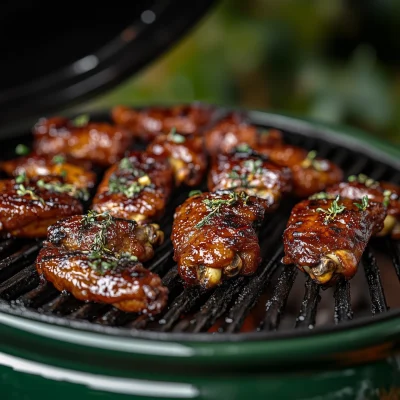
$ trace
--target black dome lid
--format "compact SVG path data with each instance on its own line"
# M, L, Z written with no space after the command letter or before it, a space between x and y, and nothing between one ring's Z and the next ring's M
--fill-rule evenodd
M0 81L0 130L3 132L34 119L80 103L111 88L133 74L151 61L155 59L185 34L208 10L215 0L139 0L129 1L115 0L111 2L96 3L72 0L49 7L49 3L42 1L5 1L0 7L0 50L2 55Z

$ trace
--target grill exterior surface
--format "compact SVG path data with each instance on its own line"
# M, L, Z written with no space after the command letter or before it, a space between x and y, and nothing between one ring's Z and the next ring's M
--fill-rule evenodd
M27 371L41 371L42 380L52 380L50 371L43 371L43 364L70 366L65 371L80 370L79 377L57 371L64 380L93 387L103 392L118 392L115 378L111 378L106 389L82 372L89 371L131 380L120 382L126 394L170 398L223 398L236 373L243 378L232 398L245 398L244 394L264 395L275 386L276 399L289 395L295 390L305 399L327 391L320 383L319 373L310 371L339 365L344 369L327 372L325 383L330 382L333 394L337 391L337 378L346 379L343 370L357 364L351 386L377 393L377 390L391 390L399 377L395 351L400 330L400 299L397 294L400 276L400 244L388 239L378 239L371 242L364 255L356 277L351 282L341 282L333 289L322 290L293 267L283 267L280 261L283 254L281 237L294 200L286 200L277 212L269 216L260 234L263 261L256 274L250 278L241 277L225 283L209 293L195 288L184 289L172 259L173 250L169 239L159 249L147 267L161 275L170 292L169 305L162 314L150 320L146 315L127 314L106 305L79 302L67 293L59 293L50 283L41 283L33 264L41 243L9 239L0 243L0 333L4 353L0 357L0 364L17 370L24 381ZM400 162L377 146L373 147L352 137L340 136L331 129L291 118L249 111L252 122L263 129L271 127L283 130L287 141L319 153L340 165L348 175L362 172L374 178L400 183ZM176 193L160 224L169 238L174 210L187 196L189 189ZM294 373L291 377L294 387L278 384L284 371L300 369L311 374L307 379L307 387L300 390L302 378ZM147 377L150 370L153 380L160 379L158 392L155 384L152 390L141 381L133 382L132 377ZM36 348L41 350L38 355L30 357L31 364L22 362L19 352L30 352ZM212 384L208 394L202 391L212 379L205 375L218 373L220 379ZM378 368L381 372L366 384L365 378ZM263 383L255 376L241 375L264 371ZM172 366L181 377L179 386L171 370ZM279 374L274 380L267 371ZM361 364L374 360L375 366ZM105 119L100 113L92 119ZM175 382L175 387L169 387L166 383ZM10 156L15 144L10 143ZM140 364L131 365L132 359ZM254 388L255 382L262 386Z

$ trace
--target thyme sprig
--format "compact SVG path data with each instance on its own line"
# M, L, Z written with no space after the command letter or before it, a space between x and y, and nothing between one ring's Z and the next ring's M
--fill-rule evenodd
M348 177L348 182L358 182L365 185L367 187L378 186L379 184L379 182L378 182L364 174L360 174L356 175L352 175Z
M244 153L251 153L253 151L251 147L246 143L241 143L235 147L235 152Z
M105 255L99 252L93 252L88 255L89 261L88 265L100 275L104 275L106 272L116 268L120 264L124 262L135 261L139 259L137 257L128 253L123 253L117 256L113 256Z
M124 177L116 176L115 175L110 178L108 186L108 193L120 193L129 198L131 198L142 191L144 188L149 187L152 183L148 175L144 174L135 182L129 183L128 179Z
M362 197L361 202L362 203L352 203L361 211L365 211L367 208L369 203L369 199L367 195L366 195Z
M85 189L81 189L71 184L59 182L60 181L50 182L46 182L42 179L37 182L37 186L42 189L44 189L54 193L65 193L73 197L78 198L86 202L89 198L89 192Z
M310 198L307 199L311 200L326 199L331 199L332 197L333 196L325 192L318 192L320 193L316 193L308 197Z
M193 190L189 192L188 197L190 197L202 194L202 191L200 190Z
M383 203L384 207L388 207L392 193L390 190L384 190L383 195L384 196Z
M29 195L33 201L34 200L39 201L40 203L44 205L45 203L44 199L39 196L34 192L34 188L27 186L28 182L28 180L25 171L22 171L17 177L16 175L15 181L18 185L16 193L18 194L16 195L22 196Z
M88 114L83 114L78 116L72 120L72 125L76 127L82 127L88 124L90 118Z
M175 127L172 127L167 137L168 139L169 140L177 144L180 144L185 142L186 140L185 136L178 134Z
M65 156L58 154L60 155L55 155L52 159L52 163L57 165L58 164L63 164L67 161L66 160Z
M249 187L251 183L256 175L261 175L262 171L263 161L260 159L255 160L253 159L249 159L244 162L244 165L248 171L248 173L240 174L236 170L232 170L228 175L229 178L233 180L240 180L240 186L245 187Z
M317 208L316 210L317 212L321 212L326 214L324 222L326 223L333 219L339 214L343 212L346 208L343 204L341 205L338 204L340 198L339 194L332 202L328 210L326 210L322 208Z
M230 206L236 204L239 200L243 200L246 203L249 197L243 192L239 193L235 192L230 192L228 199L204 199L203 202L206 206L207 210L209 213L198 223L194 227L198 229L209 223L214 216L217 215L223 206Z
M135 177L140 177L146 175L144 171L135 167L132 161L127 157L125 157L119 162L118 169L122 171L124 170L128 171Z
M322 162L316 159L317 155L317 151L313 150L309 152L308 153L306 157L302 162L301 165L304 168L312 168L320 172L325 170L325 169Z

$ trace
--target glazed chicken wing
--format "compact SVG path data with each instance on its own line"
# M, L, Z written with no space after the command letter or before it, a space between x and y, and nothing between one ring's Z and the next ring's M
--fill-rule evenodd
M195 186L200 184L204 176L207 165L207 159L204 151L203 138L198 135L183 135L179 134L173 129L169 134L159 134L150 144L147 149L148 153L158 156L167 157L172 167L174 173L176 186L183 184L190 186Z
M87 215L81 215L62 220L49 228L48 238L38 256L36 263L38 273L51 282L60 291L66 290L70 292L77 298L84 301L94 301L111 304L117 308L127 312L139 312L155 314L161 311L166 304L168 291L162 284L161 279L155 274L145 269L139 261L145 261L152 257L154 252L153 247L163 242L163 236L156 225L138 226L136 222L113 218L108 214L98 214L90 211Z
M173 183L173 176L171 167L166 158L157 156L143 152L131 152L128 156L124 158L117 164L111 167L106 173L97 191L92 204L92 209L98 212L107 212L116 217L132 220L142 223L156 220L162 215L169 199Z
M208 188L210 191L225 190L234 190L240 192L244 191L248 195L257 196L267 200L269 211L274 210L279 204L281 197L292 190L290 169L276 165L270 162L263 156L250 150L244 151L239 150L231 154L219 154L213 161L208 178Z
M221 153L229 153L242 144L244 144L252 148L256 147L258 139L258 133L256 127L249 124L245 118L240 114L236 112L232 112L227 115L208 130L205 133L205 146L208 153L213 157Z
M0 234L5 235L5 234L16 237L35 238L46 237L48 227L59 219L65 217L82 213L83 209L81 202L73 196L80 193L74 187L44 177L38 180L28 180L23 174L14 179L4 180L0 181Z
M194 285L198 284L205 288L211 288L221 283L223 279L231 278L236 275L251 275L256 271L261 261L260 250L256 229L264 217L264 204L262 199L252 196L248 197L244 192L219 192L195 194L176 209L171 237L174 249L174 259L178 265L179 274L188 285Z
M121 159L126 151L132 143L132 134L124 128L105 123L90 122L83 119L70 120L63 117L56 117L48 119L40 119L33 129L34 140L34 152L40 155L58 155L60 154L69 155L77 159L90 161L101 166L109 166Z
M382 229L384 220L386 216L386 209L383 204L367 200L359 203L338 196L334 199L308 199L297 204L293 209L284 234L284 246L285 256L283 260L283 264L294 264L301 270L306 272L317 283L328 286L333 284L341 277L348 279L352 278L356 273L358 264L367 244L371 237Z
M387 206L387 215L385 219L383 229L377 233L377 236L383 236L391 234L394 239L400 239L400 187L396 185L386 182L379 182L372 179L363 174L359 174L361 175L349 177L349 182L344 182L328 187L326 190L327 195L334 197L338 195L354 200L361 200L365 195L372 201L383 203Z
M213 108L201 105L194 104L190 105L179 105L171 107L154 107L142 109L135 109L124 106L116 106L112 111L112 117L115 123L128 129L137 137L141 138L144 142L150 142L160 133L169 133L174 127L179 134L194 134L199 132L209 121L213 113Z
M89 188L93 188L96 181L96 176L93 172L89 171L79 164L70 162L63 156L58 155L52 156L32 154L20 157L10 160L0 162L0 169L7 173L9 175L15 177L24 173L29 178L35 178L39 176L47 176L62 177L65 182L81 189Z

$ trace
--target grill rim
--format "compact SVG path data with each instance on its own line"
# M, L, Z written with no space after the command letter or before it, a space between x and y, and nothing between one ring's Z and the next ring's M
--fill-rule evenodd
M146 330L138 330L121 327L108 327L86 321L79 321L53 315L44 314L8 304L6 300L0 300L0 312L13 317L27 321L34 321L56 326L88 333L104 334L108 337L114 337L169 342L197 343L201 344L220 343L262 342L306 338L312 339L319 335L333 334L363 328L397 319L400 315L400 310L389 310L373 317L369 316L361 317L335 325L316 327L312 329L296 329L271 332L222 333L212 334L204 332L196 333L165 332ZM383 159L385 164L395 169L400 173L400 147L387 143L363 131L351 127L335 125L300 117L254 110L238 107L224 107L208 103L194 102L217 108L218 113L222 113L234 111L246 113L251 123L281 129L297 135L325 140L333 146L342 146L350 149L357 148L361 154L365 155L377 162ZM110 120L110 110L96 110L88 112L92 120ZM29 133L18 138L32 138ZM136 108L145 108L149 106L132 105ZM0 313L0 323L2 318Z

